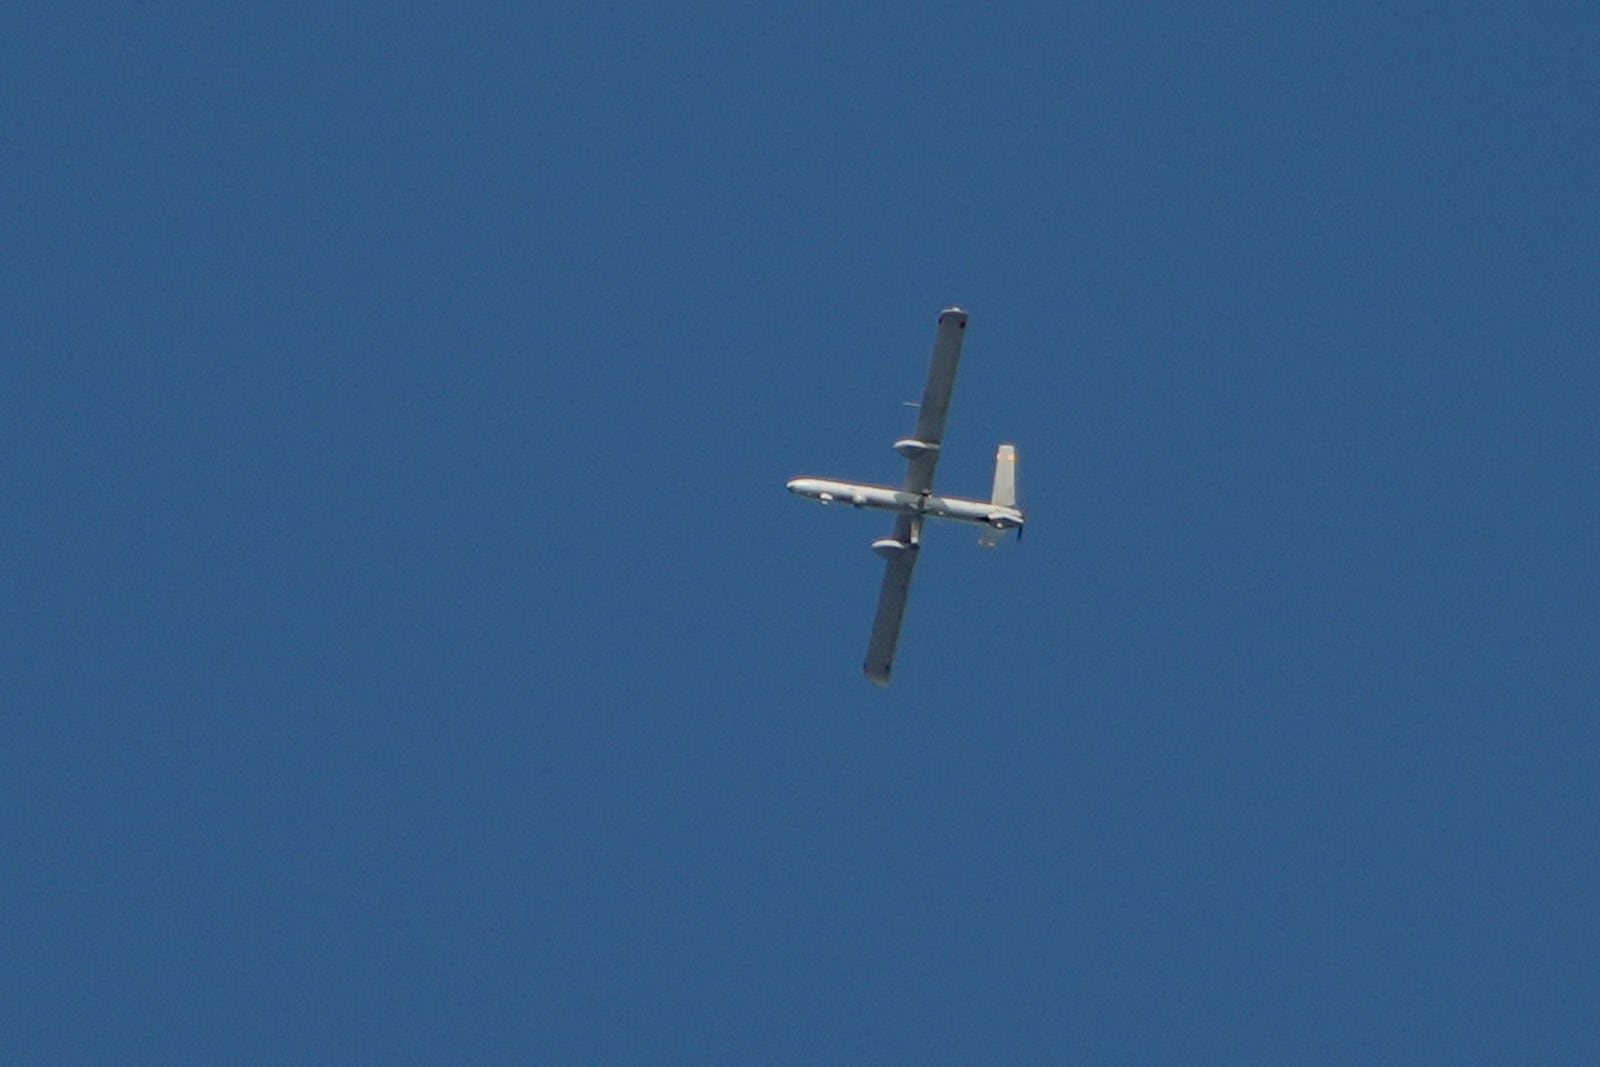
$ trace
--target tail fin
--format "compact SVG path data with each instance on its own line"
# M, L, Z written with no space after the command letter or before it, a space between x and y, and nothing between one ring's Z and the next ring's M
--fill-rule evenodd
M998 447L991 499L992 506L1016 509L1017 491L1017 456L1015 447L1009 443ZM979 544L987 548L993 548L1003 540L1009 529L1017 529L1019 541L1022 527L1019 518L1007 519L999 515L990 515L989 526L979 537Z
M997 451L991 503L1009 507L1016 506L1017 455L1015 447L1010 444L1001 444Z

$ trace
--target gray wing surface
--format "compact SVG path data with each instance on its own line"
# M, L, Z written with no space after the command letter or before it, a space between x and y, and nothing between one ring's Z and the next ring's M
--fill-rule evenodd
M941 312L927 381L921 403L913 440L927 447L920 449L910 458L904 489L910 492L923 493L931 491L934 471L937 464L967 320L967 313L958 308L951 308Z
M888 686L907 601L911 579L919 550L913 538L913 522L911 516L902 513L897 519L894 537L903 544L911 546L892 555L887 561L863 671L869 680L880 686Z

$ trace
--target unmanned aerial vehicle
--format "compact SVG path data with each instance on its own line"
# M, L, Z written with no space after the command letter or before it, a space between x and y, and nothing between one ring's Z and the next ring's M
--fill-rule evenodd
M909 464L901 489L809 477L797 478L786 483L790 491L826 504L842 503L857 508L872 508L896 513L893 533L870 546L887 561L863 670L868 680L885 687L889 681L913 571L921 546L924 521L928 518L949 519L986 526L979 542L992 548L1012 529L1021 537L1026 514L1016 506L1017 452L1011 443L998 447L991 497L986 501L936 495L932 491L933 476L940 454L944 427L968 317L959 307L940 312L929 373L913 434L892 446Z

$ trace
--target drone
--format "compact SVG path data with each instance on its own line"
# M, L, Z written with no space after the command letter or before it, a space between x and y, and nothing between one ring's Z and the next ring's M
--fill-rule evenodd
M944 428L968 318L966 311L954 306L940 313L929 371L913 435L895 442L894 450L907 461L907 474L900 488L809 477L796 478L786 483L789 491L827 505L841 503L856 508L871 508L896 513L891 535L873 542L871 548L887 561L863 669L866 678L879 686L888 686L913 572L920 551L924 521L929 518L968 522L985 527L979 543L992 549L1014 529L1020 541L1026 514L1017 505L1017 452L1013 444L1001 444L997 450L992 490L988 501L937 495L932 492L933 475L940 455Z

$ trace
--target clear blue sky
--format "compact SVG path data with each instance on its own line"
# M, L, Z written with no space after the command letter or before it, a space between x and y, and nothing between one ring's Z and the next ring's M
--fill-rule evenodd
M1590 4L1365 4L923 5L912 15L841 5L599 5L576 15L517 4L25 5L0 17L5 370L0 399L0 778L4 783L0 1040L11 1063L1423 1064L1600 1062L1600 571L1598 18ZM1018 441L1028 540L984 554L963 528L933 530L919 569L892 689L860 679L886 518L814 507L782 490L796 474L895 480L941 306L972 312L939 485L981 494L997 441Z

